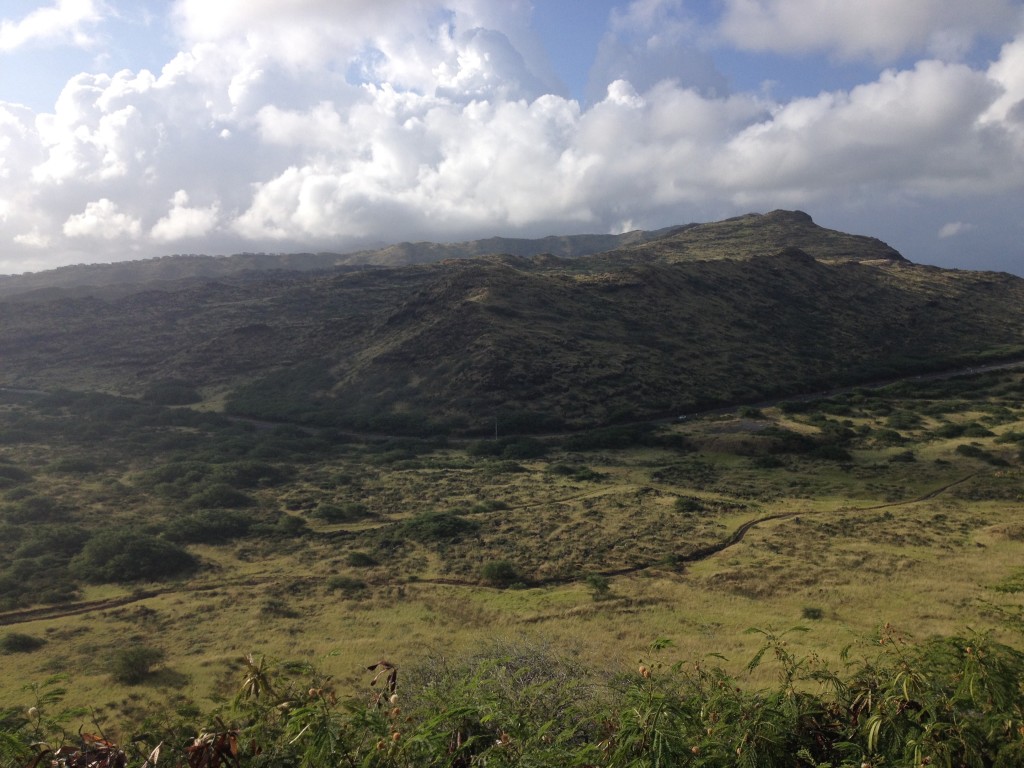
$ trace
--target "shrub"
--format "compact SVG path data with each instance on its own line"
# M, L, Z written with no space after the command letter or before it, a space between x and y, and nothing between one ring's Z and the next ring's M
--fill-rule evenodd
M173 543L161 538L128 530L94 535L84 546L82 551L69 562L69 570L73 576L84 581L94 583L118 583L148 580L157 581L186 574L197 568L198 562L190 553Z
M975 438L984 437L990 437L994 435L992 431L981 425L976 423L965 425L962 435L965 437Z
M565 438L562 444L564 449L568 451L583 451L625 449L632 446L646 444L652 440L651 434L656 426L652 424L637 424L603 428L580 433Z
M126 685L136 685L145 681L152 673L152 668L166 658L163 651L153 647L142 645L136 645L116 652L110 662L109 669L111 676L115 682Z
M548 467L548 472L552 474L571 478L578 481L598 481L604 478L604 475L585 466L573 466L562 463L557 463Z
M449 512L423 512L402 523L401 529L408 538L421 542L427 542L449 540L457 540L467 535L475 533L479 528L479 524Z
M935 435L941 438L954 438L962 436L967 428L963 424L945 423L935 429Z
M610 597L611 582L609 578L601 574L592 574L587 577L586 582L592 591L592 598L596 601L604 600Z
M965 456L978 459L986 462L994 466L1008 466L1008 462L1000 457L994 455L980 447L972 444L961 444L956 447L956 453Z
M26 471L16 466L8 464L0 463L0 489L9 488L27 482L31 480L31 475Z
M911 411L902 410L891 413L887 418L887 425L896 430L903 430L914 429L920 426L922 422L921 418L918 414Z
M375 558L365 552L357 551L353 551L348 554L346 558L346 563L351 567L362 568L375 566L379 563Z
M356 502L347 502L339 505L333 504L319 504L311 514L327 523L341 523L354 522L368 518L376 517L374 513L364 504Z
M28 653L37 650L47 643L44 639L23 633L15 632L10 632L0 639L0 652L5 654L22 653Z
M98 462L88 457L68 457L59 460L50 465L49 471L57 473L68 474L88 474L96 472L101 468Z
M891 463L911 463L917 461L916 455L910 449L890 456L888 460Z
M493 586L504 588L521 581L518 571L512 563L506 560L499 560L486 563L481 570L481 578L487 583Z
M681 496L676 499L674 506L676 511L685 514L691 514L703 511L705 509L705 505L703 501L697 497Z
M366 582L357 578L341 575L334 575L329 578L327 582L327 588L331 591L338 591L347 597L353 597L358 596L367 591L368 588Z
M219 465L213 472L214 479L237 489L252 488L278 485L287 479L290 473L275 465L263 461L248 460Z
M470 455L479 456L491 456L514 460L537 458L545 456L548 449L545 443L535 438L525 437L508 437L496 439L480 440L469 445L467 451Z
M143 394L143 399L152 404L168 406L177 405L186 405L200 402L202 398L194 386L184 381L175 378L152 383Z
M255 502L251 497L226 484L213 484L190 496L187 501L188 506L194 509L208 508L241 508L254 506Z
M201 543L215 545L227 543L231 540L247 536L252 526L252 520L244 513L226 510L202 510L173 521L168 528L167 535L172 541Z

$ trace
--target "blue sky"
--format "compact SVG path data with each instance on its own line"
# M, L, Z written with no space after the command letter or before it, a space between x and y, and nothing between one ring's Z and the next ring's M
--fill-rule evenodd
M1017 0L541 0L9 0L0 7L0 273L191 252L348 250L402 240L455 240L500 235L525 237L659 227L784 207L805 210L824 226L881 237L916 262L1024 273L1024 3Z

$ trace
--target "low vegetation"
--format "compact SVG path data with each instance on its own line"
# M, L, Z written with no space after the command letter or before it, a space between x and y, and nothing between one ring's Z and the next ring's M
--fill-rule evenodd
M248 656L234 695L212 711L168 710L149 718L139 736L118 744L91 736L70 738L64 727L72 713L61 709L63 693L55 680L31 689L30 706L0 711L0 756L8 765L28 764L61 748L80 756L99 749L139 762L159 749L160 765L330 766L349 765L390 767L486 765L603 766L748 766L813 768L875 765L1018 766L1024 759L1024 654L985 635L956 636L913 645L886 627L838 671L812 656L799 656L789 648L786 632L757 631L761 643L747 669L769 666L775 681L757 689L705 659L671 661L671 643L656 640L632 672L614 675L582 665L574 656L537 645L503 645L457 660L435 656L402 673L387 660L370 665L369 687L340 693L332 680L307 663L274 664ZM127 685L139 685L163 655L154 649L142 647L121 653L114 661L114 678Z
M75 393L0 396L0 556L1 750L19 767L34 759L33 744L111 750L76 736L94 732L139 763L163 740L161 765L188 764L182 744L212 750L236 740L250 765L659 765L1016 765L1021 760L1021 677L1022 467L1024 374L997 372L850 391L824 399L692 415L684 420L546 436L457 439L446 435L362 440L321 427L252 424L178 406ZM382 656L401 669L397 703L368 682L360 670ZM262 674L269 685L257 696L238 693ZM768 630L797 624L811 632Z

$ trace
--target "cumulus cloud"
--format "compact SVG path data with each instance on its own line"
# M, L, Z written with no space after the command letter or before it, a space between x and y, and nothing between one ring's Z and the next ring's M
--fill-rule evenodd
M968 4L957 0L862 0L852 3L835 0L726 0L726 9L718 29L724 40L750 51L768 51L787 54L825 51L844 59L868 58L883 61L892 61L906 53L928 52L935 56L956 57L968 50L976 37L1000 32L1019 23L1020 7L1012 0L976 0Z
M50 246L52 242L52 238L48 235L43 233L37 227L28 232L13 237L13 242L20 245L35 249L42 249Z
M178 190L171 201L172 206L167 215L160 219L151 229L150 235L155 241L163 243L190 238L197 238L206 235L216 226L218 219L218 205L214 204L206 207L189 207L189 194L184 190Z
M0 21L0 52L9 52L31 43L68 44L84 47L94 42L85 29L101 20L101 6L94 0L59 0L55 5L35 10L18 21L6 19Z
M69 237L88 237L109 240L125 237L138 237L141 231L141 225L138 219L121 212L116 204L106 198L86 204L84 212L70 216L63 226L63 233Z
M175 6L184 48L160 70L80 74L69 79L50 113L0 103L0 239L16 252L93 250L115 258L128 243L157 254L170 243L202 238L203 250L343 248L366 241L582 231L658 226L780 206L856 208L910 201L1020 194L1024 186L1024 36L1006 43L988 68L933 57L887 70L857 86L779 102L761 93L729 92L713 64L708 35L680 0L636 0L612 16L594 68L595 91L587 105L551 92L545 63L530 39L526 0L498 4L481 0L301 0L287 5L261 0L179 0ZM865 57L927 45L937 31L960 18L937 0L908 0L907 8L944 9L937 21L900 23L889 44L869 51L854 23L839 46L837 24L793 44ZM722 30L745 14L747 32L802 8L810 16L831 2L730 0ZM977 35L1006 8L997 0L981 0L977 20L963 27ZM929 239L952 217L948 213L928 227ZM881 13L881 0L866 0L864 14Z

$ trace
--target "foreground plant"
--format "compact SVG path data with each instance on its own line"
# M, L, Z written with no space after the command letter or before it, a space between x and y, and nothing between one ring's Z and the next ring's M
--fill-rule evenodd
M658 640L633 673L602 676L578 664L569 653L530 643L494 645L475 657L432 657L400 676L395 665L383 660L368 667L374 675L364 691L340 699L327 679L311 665L247 657L238 694L184 739L187 727L166 717L163 733L155 727L124 749L99 737L70 738L64 726L83 712L61 709L63 691L57 679L31 688L33 705L0 711L0 765L26 767L56 754L63 747L115 764L161 765L173 768L322 767L411 768L415 766L588 766L604 768L654 768L658 766L844 768L892 766L1005 767L1024 765L1024 654L981 633L912 644L886 626L871 643L872 654L836 672L814 656L798 656L790 648L791 631L758 630L764 641L748 669L772 663L777 673L774 685L754 691L710 662L662 662L671 644Z

